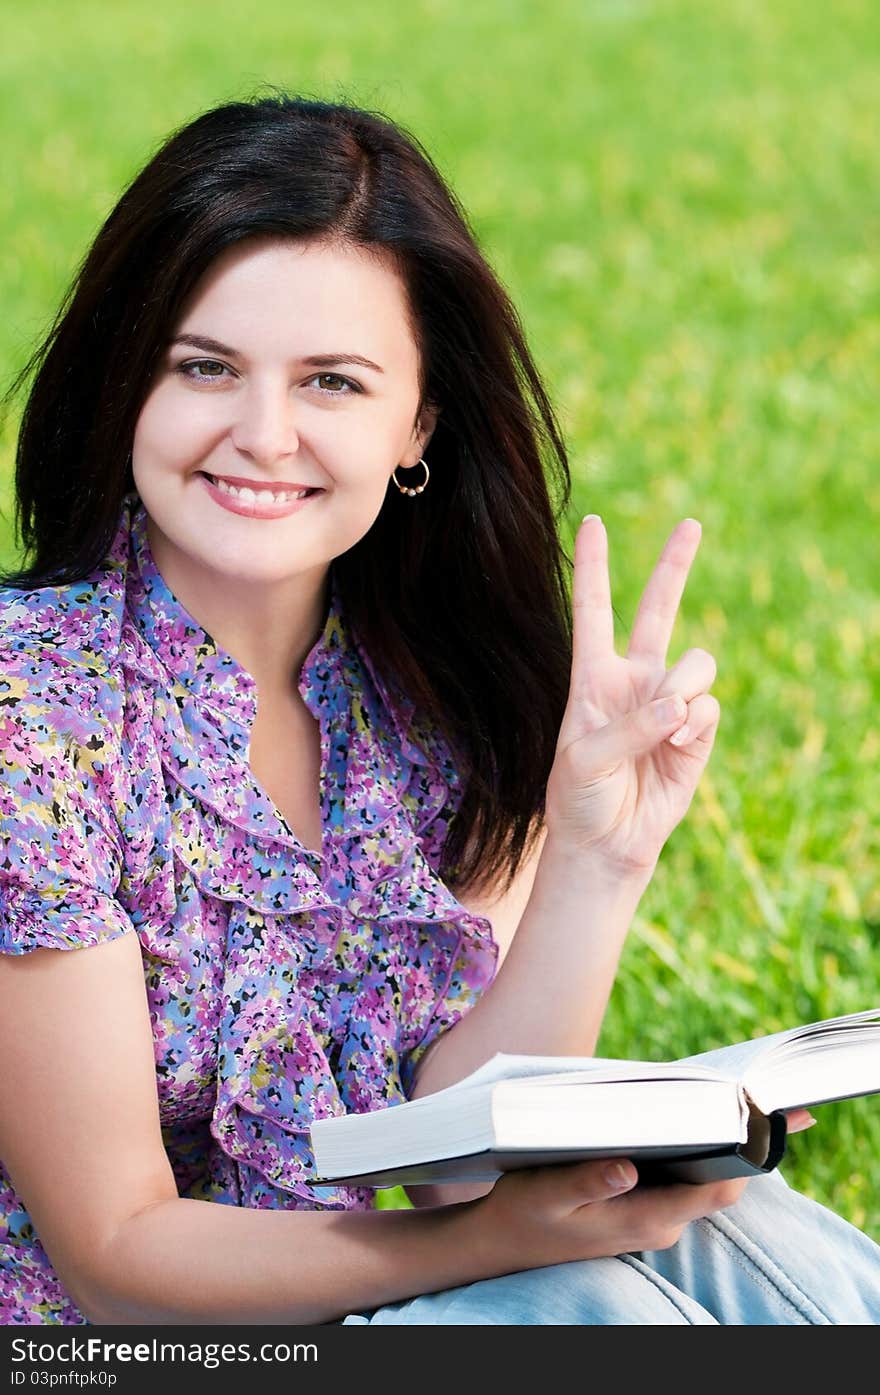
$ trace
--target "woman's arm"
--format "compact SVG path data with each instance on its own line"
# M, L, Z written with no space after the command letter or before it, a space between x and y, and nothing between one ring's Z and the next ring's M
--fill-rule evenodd
M686 519L673 531L643 594L625 658L615 654L606 533L600 519L586 518L575 541L572 678L545 800L546 837L533 888L506 959L476 1006L432 1045L417 1067L412 1094L423 1095L452 1084L498 1051L544 1054L593 1054L626 934L668 835L685 814L713 745L719 718L718 702L707 692L715 676L715 661L705 650L689 650L673 668L665 669L668 647L684 585L700 539L700 525ZM481 1193L446 1188L413 1188L415 1204L433 1204L437 1199Z
M501 1243L473 1245L469 1205L422 1212L341 1213L244 1209L179 1197L161 1135L152 1036L138 938L131 931L102 944L77 950L36 949L25 955L0 954L0 1154L55 1269L77 1306L92 1323L323 1323L360 1309L506 1272Z
M478 1004L426 1052L416 1071L414 1093L425 1094L453 1083L497 1051L551 1054L593 1054L628 926L670 832L686 813L714 742L721 710L709 690L717 672L713 657L701 649L689 650L670 670L665 667L669 642L685 582L700 540L700 524L686 519L673 530L642 597L625 658L615 654L606 536L601 520L590 516L579 531L575 546L573 658L569 697L546 790L545 815L547 834L531 894L506 959Z

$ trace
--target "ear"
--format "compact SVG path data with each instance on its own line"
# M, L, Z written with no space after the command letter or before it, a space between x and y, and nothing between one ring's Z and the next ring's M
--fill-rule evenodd
M420 459L424 454L437 422L441 408L433 403L425 403L420 413L418 421L412 432L411 441L403 458L400 463L400 467L411 467L417 464Z

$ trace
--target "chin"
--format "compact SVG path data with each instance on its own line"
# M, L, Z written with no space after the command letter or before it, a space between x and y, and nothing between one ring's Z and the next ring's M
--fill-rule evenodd
M217 549L208 549L205 554L191 554L192 561L217 577L233 582L240 586L269 587L282 585L293 581L296 577L311 573L326 562L305 561L301 554L294 553L289 547L276 557L266 556L266 550L262 550L259 558L252 555L237 557L224 554Z

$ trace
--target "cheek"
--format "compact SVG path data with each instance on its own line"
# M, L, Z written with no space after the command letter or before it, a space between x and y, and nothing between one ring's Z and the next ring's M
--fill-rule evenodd
M190 454L202 444L216 426L207 403L197 402L184 404L171 385L162 384L147 398L137 422L134 435L135 452L152 460L185 461Z
M331 421L329 411L325 421L318 420L310 433L303 428L301 434L303 443L308 443L317 454L334 463L334 467L347 483L380 489L385 487L404 455L410 443L412 426L402 418L386 410L351 412L343 421L341 412Z

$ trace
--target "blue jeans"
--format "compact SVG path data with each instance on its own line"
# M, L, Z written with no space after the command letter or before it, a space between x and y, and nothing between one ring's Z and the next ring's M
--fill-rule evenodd
M880 1324L880 1248L870 1238L831 1211L789 1187L778 1171L751 1181L736 1205L690 1224L675 1245L664 1250L562 1263L483 1280L453 1289L426 1294L345 1317L344 1324L556 1325L751 1324Z

